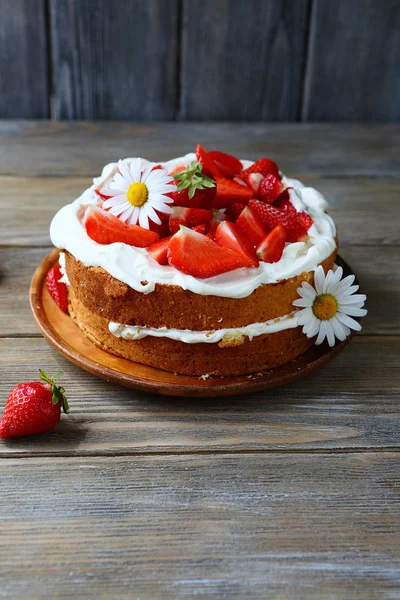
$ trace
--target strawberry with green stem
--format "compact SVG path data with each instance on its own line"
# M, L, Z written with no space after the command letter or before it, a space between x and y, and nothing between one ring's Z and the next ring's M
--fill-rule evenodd
M184 170L174 174L173 178L178 182L176 191L171 192L168 194L174 201L175 205L183 207L194 208L210 209L212 205L216 192L216 185L214 180L204 174L203 170L203 166L200 162L194 161Z
M61 407L66 415L70 410L64 388L56 384L60 374L59 370L50 377L43 371L39 369L41 382L26 382L18 384L10 393L0 423L0 438L6 439L43 433L52 430L60 420Z

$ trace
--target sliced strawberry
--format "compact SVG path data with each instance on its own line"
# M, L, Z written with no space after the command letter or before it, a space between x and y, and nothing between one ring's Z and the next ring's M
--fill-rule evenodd
M211 210L207 210L195 208L173 207L173 212L170 216L169 221L169 225L170 233L173 234L179 230L181 224L190 228L195 227L204 223L209 223L213 217L213 213Z
M66 284L60 281L62 274L59 266L57 265L50 269L46 277L46 286L51 296L59 307L63 312L68 313L68 297L67 288Z
M246 204L240 203L234 203L230 205L229 205L226 210L226 215L228 219L235 222L243 210L245 208Z
M221 246L229 249L239 254L242 258L245 267L258 267L259 263L258 259L252 244L246 235L237 224L227 221L223 221L217 228L215 236L215 241Z
M249 173L246 179L247 186L248 184L253 190L255 198L256 197L258 197L259 192L261 184L264 179L263 175L259 173Z
M203 223L197 226L192 228L194 232L195 231L199 233L204 234L205 234L206 229L207 225L206 223Z
M297 219L298 221L302 226L305 230L307 232L309 228L313 225L313 220L310 215L307 212L304 211L297 213Z
M167 252L170 241L173 236L171 235L151 245L148 249L148 251L151 255L159 264L163 265L167 265L168 261Z
M270 231L280 223L285 228L288 242L295 242L300 240L306 235L307 231L302 221L305 217L299 217L299 215L308 213L294 213L287 211L282 211L271 205L257 200L251 200L249 204L252 210L254 210ZM308 223L308 218L305 219Z
M279 171L276 163L268 158L262 158L246 169L241 172L238 176L246 181L248 175L252 173L259 173L265 177L267 175L271 173L273 174L278 178L280 178Z
M216 192L216 185L214 180L206 176L203 171L203 167L201 163L195 161L182 171L175 173L173 177L178 185L175 191L168 194L174 201L175 205L180 206L194 208L211 209Z
M117 242L122 242L132 246L141 247L148 247L159 239L158 233L143 228L136 225L128 225L113 215L97 206L90 205L85 214L85 218L84 222L87 234L91 239L100 244L109 244Z
M168 251L168 263L183 273L199 278L206 278L215 276L244 266L242 257L238 254L226 248L223 248L206 236L185 227L181 227L180 231L174 235L169 244Z
M265 176L260 185L259 190L259 198L263 201L272 204L282 193L285 189L279 178L274 175L270 173Z
M239 216L236 222L245 233L253 245L257 245L268 233L268 229L266 228L261 220L253 210L246 206Z
M285 190L274 204L275 207L291 215L295 221L299 224L306 233L312 224L313 226L313 221L311 217L308 213L304 211L298 212L290 200L289 189Z
M225 178L216 179L217 187L216 195L213 204L213 208L224 208L236 202L247 204L249 200L253 197L253 190L247 186L244 186L232 180Z
M259 259L265 262L272 263L278 262L282 256L286 241L286 231L282 225L277 225L259 244L256 249L256 252Z
M221 172L223 176L233 179L237 175L242 171L242 163L235 157L231 155L221 152L217 151L211 151L207 154L214 162L217 166Z
M170 173L169 171L169 176L172 176L176 174L177 173L184 171L186 168L186 166L184 165L177 165Z
M211 222L207 224L207 235L210 239L215 240L215 235L218 225L223 221L227 220L227 216L223 210L214 209L216 210L213 210L213 218Z
M207 174L209 174L215 179L222 176L222 173L218 167L214 162L207 152L201 145L197 145L196 150L196 156L198 160L202 165Z

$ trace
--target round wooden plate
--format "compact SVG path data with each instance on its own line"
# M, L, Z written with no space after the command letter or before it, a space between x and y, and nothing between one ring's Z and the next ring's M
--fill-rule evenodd
M305 376L328 363L344 349L351 340L354 333L331 349L326 342L320 346L315 346L295 360L275 369L256 374L232 377L211 377L207 379L175 374L133 362L107 353L90 342L67 314L63 313L49 295L45 283L47 273L58 259L59 250L55 249L40 264L33 277L30 289L30 305L36 322L47 341L67 359L83 369L108 381L115 382L127 387L164 395L202 397L223 396L242 394L279 386ZM343 267L345 276L351 273L349 266L338 256L336 262Z

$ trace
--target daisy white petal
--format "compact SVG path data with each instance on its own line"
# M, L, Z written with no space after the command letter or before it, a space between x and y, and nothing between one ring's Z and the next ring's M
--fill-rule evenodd
M366 315L368 311L365 309L354 307L349 307L345 309L345 311L341 314L346 314L350 316L362 317ZM342 310L339 311L342 312Z
M161 220L152 206L148 203L146 210L147 215L150 220L157 224L161 224Z
M132 182L139 182L141 179L141 167L142 163L140 158L137 158L133 159L130 165L130 173Z
M338 312L336 315L339 320L345 325L354 330L359 331L361 330L361 325L356 321L349 316L345 314Z
M149 222L145 207L147 205L143 205L141 208L139 215L139 223L141 227L148 229L149 227Z
M335 345L335 336L333 327L331 321L326 321L326 335L328 342L329 346L332 347Z
M343 299L339 298L340 297L337 298L339 305L344 304L342 305L355 304L360 304L360 308L363 305L366 300L366 295L364 294L358 294L354 295L346 296L347 297L342 296Z
M141 175L141 182L147 184L147 179L148 177L151 173L153 169L156 165L156 163L152 162L150 162L145 168Z
M355 279L355 275L349 275L338 284L336 289L336 293L339 294L348 290L352 285Z
M297 293L302 296L311 298L312 300L316 297L316 292L314 288L307 282L303 282L301 287L297 289Z
M333 281L334 276L334 272L331 270L330 270L325 278L325 280L322 287L322 293L326 293L331 289L331 285Z
M316 345L320 345L324 340L326 336L326 326L327 322L325 321L321 321L319 331L318 336L315 343Z
M129 221L129 220L134 208L133 206L129 205L129 207L124 210L119 217L123 222L125 222Z
M159 201L161 201L165 203L170 204L174 202L173 198L170 197L165 195L160 195L159 197Z
M126 202L126 196L124 195L120 195L115 197L105 200L102 205L102 208L107 209L120 204Z
M108 212L111 214L115 215L113 216L118 216L122 214L125 210L130 207L129 203L120 203L122 204L115 205L110 208Z
M113 189L109 187L104 187L102 190L102 194L103 194L106 196L117 197L123 193L125 197L125 191L123 191L120 189L119 188Z
M303 298L293 301L293 306L300 307L310 307L311 305L309 300L305 298Z
M152 207L156 210L166 214L172 214L173 212L173 208L167 205L162 203L154 202L153 204L152 202Z
M314 337L318 333L320 325L320 321L313 315L312 314L311 322L308 334L308 337Z
M299 325L304 325L308 322L312 315L313 314L311 308L304 308L304 309L298 312L297 315L297 321Z
M318 266L315 272L314 277L315 288L318 294L319 294L323 293L323 289L324 279L325 279L323 267L321 266L322 265Z
M359 287L358 285L354 285L349 287L343 291L336 292L336 296L338 300L339 301L352 295L356 292L358 291Z
M340 341L344 341L349 334L350 330L347 326L340 322L336 315L332 318L331 322L335 335Z
M121 174L120 176L117 172L114 178L115 181L117 181L117 174L119 178L120 177L122 176L122 177L128 185L128 186L133 182L129 167L125 161L119 159L118 163L118 167Z
M131 214L128 221L130 225L135 225L139 222L138 221L140 210L140 208L138 207L134 207L134 209Z

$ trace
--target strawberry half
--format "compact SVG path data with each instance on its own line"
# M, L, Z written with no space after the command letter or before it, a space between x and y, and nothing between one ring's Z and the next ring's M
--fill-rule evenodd
M209 210L195 208L173 207L173 212L170 216L169 221L170 234L174 234L179 231L180 226L183 225L190 228L195 227L204 223L209 223L213 217L213 212Z
M299 215L304 213L293 213L286 211L285 212L267 203L256 200L251 200L249 203L250 208L256 213L269 230L271 230L275 227L280 224L285 228L288 242L296 242L306 235L307 231L301 221L303 218L301 216L299 221Z
M280 178L279 171L276 163L268 158L262 158L257 161L252 165L246 169L242 171L238 176L245 181L246 181L249 174L254 173L259 173L264 176L264 177L270 173L274 175L278 178Z
M214 180L206 176L203 172L203 165L199 162L192 162L185 170L177 172L173 176L178 183L176 191L166 194L174 200L175 205L184 207L210 209L213 203L216 192L216 185Z
M286 231L282 225L277 225L259 244L256 249L256 253L259 259L265 262L272 263L278 262L282 256L286 241Z
M226 221L223 221L218 227L216 231L215 238L216 243L225 248L227 248L239 254L243 261L244 266L249 267L258 267L259 263L254 248L252 244L246 235L237 224Z
M240 203L234 203L229 205L226 209L225 213L229 221L236 221L246 206L246 204Z
M237 219L237 223L240 227L246 234L249 239L253 245L256 245L267 235L268 231L264 224L254 211L247 206L246 206Z
M232 180L225 178L219 178L216 180L217 188L216 195L213 204L213 208L224 208L234 203L248 204L248 201L254 196L253 191L250 187L242 185Z
M226 248L223 248L206 236L185 227L181 227L180 231L174 235L170 242L168 249L168 262L177 269L186 274L199 278L206 278L211 277L245 266L240 255Z
M138 247L147 247L156 242L159 238L157 233L143 228L136 225L128 225L107 211L95 205L90 205L86 211L84 222L87 234L92 240L100 244L109 244L119 242Z
M167 265L168 263L167 252L170 241L173 236L171 235L161 240L156 242L149 247L148 251L153 258L161 265Z
M222 176L222 173L218 167L214 162L207 152L202 146L198 144L196 148L196 155L197 159L202 165L206 173L210 174L214 179Z
M59 307L63 312L68 313L68 297L67 288L66 284L60 281L62 274L59 266L57 265L50 269L46 277L46 286L51 296Z
M242 171L242 163L235 157L231 155L221 152L217 151L209 151L208 155L213 161L215 163L222 174L224 176L232 179Z
M271 173L267 174L261 182L258 193L260 200L271 204L284 192L285 188L280 179Z

